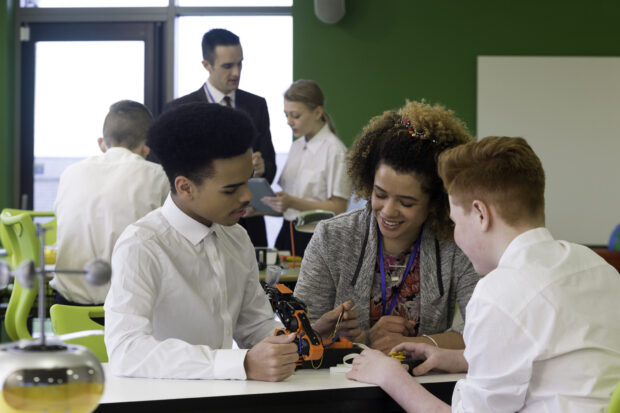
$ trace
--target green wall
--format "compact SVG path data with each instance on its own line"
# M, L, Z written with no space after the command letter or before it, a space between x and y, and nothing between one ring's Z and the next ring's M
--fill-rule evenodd
M14 147L12 138L13 132L13 118L14 114L13 107L13 78L14 68L13 64L14 48L14 0L0 0L0 209L14 205L13 187Z
M322 88L326 96L326 109L334 119L340 137L348 146L370 117L403 105L406 99L416 100L423 98L432 103L442 103L463 119L474 134L476 127L476 58L482 55L620 56L620 2L613 0L584 2L571 0L557 1L524 0L517 2L490 0L461 1L429 0L346 0L346 16L335 25L324 24L315 17L312 0L295 0L293 9L294 25L294 78L313 78Z
M349 145L369 118L386 110L401 106L406 99L425 99L443 104L455 111L475 134L476 104L476 57L480 55L620 56L620 3L616 0L593 0L589 2L570 0L525 0L518 2L487 0L460 1L452 0L348 0L346 16L334 26L322 23L315 17L312 0L295 0L293 6L294 28L294 78L312 78L320 84L327 97L326 108L334 118L341 139ZM17 0L0 0L0 162L0 208L13 205L14 144L10 138L13 132L13 70L14 6Z

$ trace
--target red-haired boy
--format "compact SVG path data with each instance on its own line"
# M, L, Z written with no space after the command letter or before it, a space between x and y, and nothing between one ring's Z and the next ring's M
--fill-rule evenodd
M413 371L417 376L434 369L450 372L467 372L466 379L457 382L450 407L430 394L404 372L398 362L372 350L355 359L349 378L378 384L409 412L441 411L468 412L599 412L604 410L620 376L620 329L617 300L620 295L620 274L587 247L554 239L545 226L544 203L545 175L539 158L523 138L488 137L447 151L439 157L439 173L449 194L451 217L455 224L454 237L457 244L471 260L477 272L485 276L476 287L467 308L467 319L464 331L465 350L447 350L424 344L404 343L393 349L405 351L413 358L427 359Z

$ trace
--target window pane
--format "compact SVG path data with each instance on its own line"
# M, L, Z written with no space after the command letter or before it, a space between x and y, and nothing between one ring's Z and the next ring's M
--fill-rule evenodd
M240 88L263 97L267 100L269 111L273 144L277 153L287 153L292 142L292 134L283 114L283 94L292 82L292 16L213 16L211 17L181 17L177 19L176 63L175 98L197 90L207 80L208 73L201 64L202 58L201 42L203 34L212 28L226 28L240 37L244 57ZM283 165L278 165L279 172Z
M37 42L36 47L34 137L35 172L34 193L34 210L52 210L59 177L66 166L86 157L100 154L96 139L102 135L103 120L111 104L122 99L127 99L144 102L144 41L65 41L61 42Z
M292 0L178 0L178 6L193 7L205 6L216 7L268 7L273 6L288 7L292 6Z
M22 0L22 7L36 7L40 8L59 7L87 8L94 7L164 7L168 6L168 0Z

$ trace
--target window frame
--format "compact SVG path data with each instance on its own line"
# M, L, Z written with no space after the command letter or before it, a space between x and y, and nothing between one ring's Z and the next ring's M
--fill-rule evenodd
M168 7L86 8L37 8L19 7L16 11L16 62L20 62L15 73L15 125L13 138L19 153L16 169L19 173L14 178L20 208L29 209L33 208L34 172L34 47L35 39L30 38L30 27L44 27L53 31L54 26L70 25L81 30L79 38L73 36L70 40L113 40L109 38L99 39L89 37L89 27L96 25L135 24L151 25L147 35L154 43L154 48L145 50L145 104L150 107L154 115L158 115L166 102L173 99L175 69L174 65L175 29L176 18L183 16L241 16L292 15L292 6L236 7L180 7L175 5L175 0L169 0ZM133 38L129 40L144 40Z

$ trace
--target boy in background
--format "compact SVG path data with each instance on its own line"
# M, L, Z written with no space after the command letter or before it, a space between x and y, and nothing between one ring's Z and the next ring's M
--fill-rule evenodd
M156 119L148 133L148 144L162 164L171 184L171 192L163 206L128 227L119 238L112 256L112 285L105 304L106 329L105 338L111 371L114 375L153 378L283 380L293 373L298 356L293 334L274 336L274 330L283 326L274 320L273 312L259 281L254 248L245 229L238 224L252 198L247 182L253 174L251 143L255 132L250 119L242 112L216 104L190 103L173 108ZM241 349L231 349L234 339ZM334 323L338 314L332 313Z
M63 269L81 269L94 258L100 258L109 262L115 242L127 225L134 222L152 210L162 205L170 189L167 178L161 166L145 160L149 150L146 144L146 134L153 118L148 108L138 102L124 100L111 105L103 126L103 138L98 138L98 143L103 155L94 156L71 165L61 174L55 205L55 213L57 217L57 242L58 250L56 267ZM55 277L50 283L56 293L55 303L73 305L103 305L109 286L92 286L81 277L57 272Z
M415 359L426 360L412 371L416 376L435 369L453 373L467 372L466 378L456 383L451 408L430 394L409 376L397 361L374 351L365 351L353 363L349 378L378 384L409 412L441 411L466 412L599 412L604 410L620 377L620 329L617 300L620 295L620 276L616 270L587 247L554 239L545 227L544 206L545 177L541 162L523 138L489 137L445 152L439 157L439 173L449 194L451 217L455 224L454 240L471 260L477 272L485 276L476 287L467 308L467 319L464 332L465 350L446 350L423 344L405 343L396 346L392 351L403 351Z

